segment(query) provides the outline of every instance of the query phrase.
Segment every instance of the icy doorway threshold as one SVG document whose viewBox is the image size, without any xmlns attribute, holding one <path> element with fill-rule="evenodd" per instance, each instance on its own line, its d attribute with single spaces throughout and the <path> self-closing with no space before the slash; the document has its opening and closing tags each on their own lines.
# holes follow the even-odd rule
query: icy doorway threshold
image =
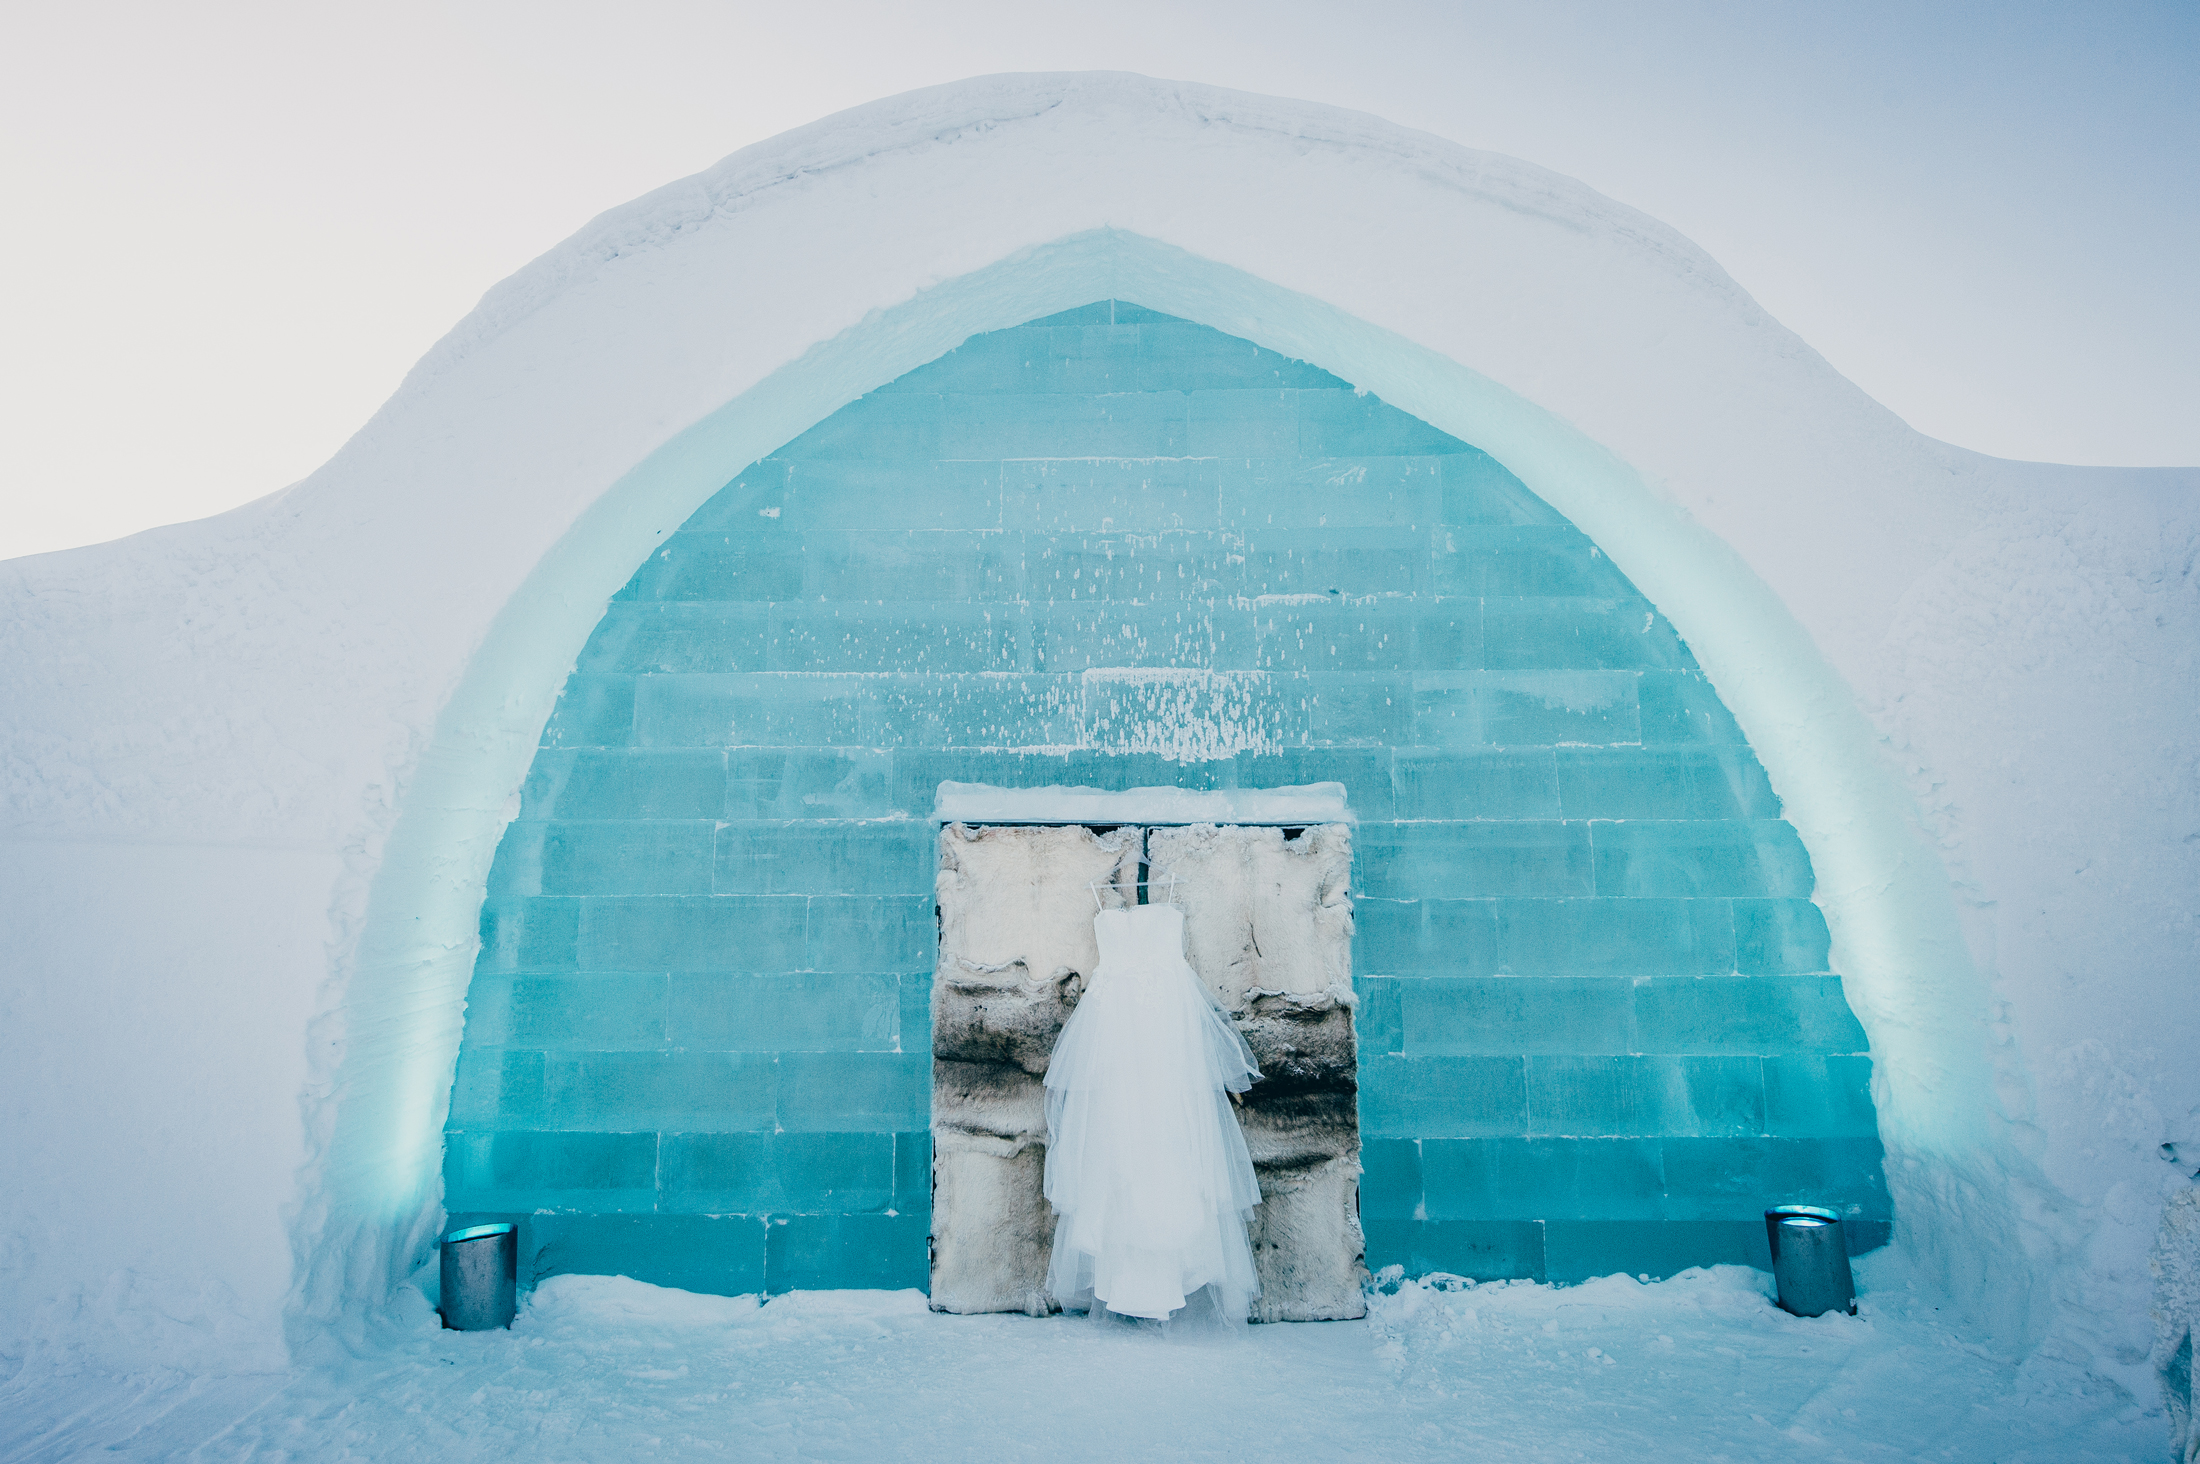
<svg viewBox="0 0 2200 1464">
<path fill-rule="evenodd" d="M 1643 1286 L 1619 1277 L 1568 1288 L 1500 1283 L 1448 1292 L 1418 1285 L 1372 1299 L 1367 1321 L 1252 1328 L 1241 1341 L 1198 1345 L 1099 1331 L 1080 1318 L 936 1315 L 918 1293 L 796 1293 L 772 1299 L 703 1297 L 612 1277 L 557 1276 L 536 1291 L 510 1333 L 444 1333 L 417 1292 L 320 1366 L 300 1369 L 222 1417 L 173 1407 L 180 1390 L 213 1401 L 208 1379 L 168 1383 L 169 1424 L 145 1426 L 164 1406 L 156 1381 L 44 1372 L 33 1362 L 0 1390 L 0 1458 L 562 1461 L 813 1459 L 872 1461 L 1606 1460 L 1655 1461 L 2122 1461 L 2168 1457 L 2163 1420 L 2059 1363 L 2016 1368 L 1977 1355 L 1928 1303 L 1901 1291 L 1871 1291 L 1859 1316 L 1800 1320 L 1770 1308 L 1757 1273 L 1728 1267 Z M 111 1402 L 124 1389 L 142 1399 L 135 1420 Z"/>
</svg>

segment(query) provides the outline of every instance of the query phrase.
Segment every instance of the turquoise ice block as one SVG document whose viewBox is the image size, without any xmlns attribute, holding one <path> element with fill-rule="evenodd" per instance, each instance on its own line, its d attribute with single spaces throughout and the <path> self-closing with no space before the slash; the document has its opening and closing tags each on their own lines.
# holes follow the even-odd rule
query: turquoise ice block
<svg viewBox="0 0 2200 1464">
<path fill-rule="evenodd" d="M 638 565 L 577 654 L 490 870 L 447 1141 L 450 1204 L 517 1221 L 536 1272 L 603 1269 L 705 1290 L 923 1284 L 930 1209 L 929 1068 L 937 788 L 944 780 L 1014 786 L 1253 788 L 1340 781 L 1357 824 L 1349 893 L 1370 1264 L 1561 1280 L 1756 1259 L 1765 1195 L 1852 1205 L 1851 1241 L 1879 1245 L 1890 1230 L 1865 1035 L 1843 997 L 1805 853 L 1739 726 L 1676 633 L 1604 550 L 1494 457 L 1303 361 L 1128 302 L 1101 301 L 966 342 L 743 467 Z"/>
</svg>

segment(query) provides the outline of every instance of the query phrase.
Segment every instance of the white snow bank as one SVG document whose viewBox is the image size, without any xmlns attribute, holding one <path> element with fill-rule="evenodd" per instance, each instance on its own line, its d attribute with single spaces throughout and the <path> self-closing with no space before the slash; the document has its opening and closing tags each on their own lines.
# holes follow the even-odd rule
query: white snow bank
<svg viewBox="0 0 2200 1464">
<path fill-rule="evenodd" d="M 2192 889 L 2200 887 L 2193 658 L 2200 641 L 2198 474 L 2042 468 L 1983 459 L 1921 438 L 1855 390 L 1672 232 L 1566 179 L 1352 113 L 1129 76 L 999 77 L 887 100 L 768 142 L 607 215 L 491 293 L 327 466 L 291 490 L 217 519 L 0 567 L 0 928 L 36 932 L 0 947 L 0 1358 L 61 1346 L 139 1368 L 173 1356 L 251 1356 L 378 1302 L 421 1256 L 438 1214 L 440 1137 L 487 868 L 554 696 L 611 593 L 729 474 L 868 390 L 981 332 L 1100 298 L 1130 298 L 1309 360 L 1488 450 L 1595 539 L 1683 633 L 1760 755 L 1813 859 L 1846 988 L 1871 1040 L 1899 1242 L 1990 1335 L 2036 1340 L 2144 1382 L 2145 1245 L 2168 1173 L 2156 1149 L 2200 1121 L 2200 1074 L 2178 1039 L 2200 1028 Z"/>
<path fill-rule="evenodd" d="M 797 1341 L 814 1334 L 858 1333 L 932 1315 L 921 1291 L 799 1291 L 766 1300 L 755 1294 L 731 1297 L 700 1294 L 652 1285 L 621 1276 L 566 1275 L 547 1278 L 529 1295 L 524 1322 L 514 1324 L 521 1335 L 534 1331 L 576 1334 L 628 1330 L 649 1332 L 754 1330 L 778 1341 Z"/>
<path fill-rule="evenodd" d="M 1209 823 L 1301 826 L 1351 820 L 1344 784 L 1332 782 L 1270 788 L 1207 790 L 1161 787 L 1106 790 L 1080 786 L 1010 788 L 944 781 L 939 787 L 932 817 L 935 822 L 1140 825 Z"/>
</svg>

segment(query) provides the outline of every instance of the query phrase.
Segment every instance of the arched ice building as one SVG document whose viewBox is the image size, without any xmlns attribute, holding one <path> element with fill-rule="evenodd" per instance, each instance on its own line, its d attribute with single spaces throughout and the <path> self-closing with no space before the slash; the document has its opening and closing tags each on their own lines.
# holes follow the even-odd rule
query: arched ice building
<svg viewBox="0 0 2200 1464">
<path fill-rule="evenodd" d="M 491 875 L 447 1139 L 445 1204 L 464 1219 L 519 1219 L 533 1272 L 594 1269 L 713 1291 L 925 1284 L 932 1187 L 930 989 L 937 953 L 934 810 L 940 786 L 1249 789 L 1341 782 L 1356 824 L 1351 889 L 1368 1265 L 1544 1280 L 1765 1259 L 1761 1208 L 1787 1199 L 1842 1207 L 1863 1249 L 1889 1230 L 1865 1039 L 1831 970 L 1808 857 L 1741 732 L 1673 628 L 1598 546 L 1487 454 L 1310 364 L 1130 302 L 1101 301 L 972 339 L 865 396 L 740 472 L 649 555 L 611 602 L 560 693 Z"/>
<path fill-rule="evenodd" d="M 2143 1389 L 2145 1250 L 2200 1094 L 2176 1035 L 2194 1029 L 2190 724 L 2199 632 L 2190 474 L 2001 463 L 1922 438 L 1852 387 L 1683 238 L 1567 179 L 1350 113 L 1131 76 L 988 78 L 883 101 L 763 143 L 603 217 L 487 295 L 331 462 L 297 486 L 219 518 L 0 567 L 0 1095 L 0 1355 L 63 1344 L 114 1366 L 283 1366 L 287 1348 L 401 1295 L 447 1214 L 522 1214 L 532 1269 L 610 1269 L 717 1290 L 924 1280 L 928 994 L 939 785 L 1236 791 L 1335 784 L 1349 867 L 1359 1217 L 1369 1263 L 1556 1279 L 1749 1257 L 1763 1201 L 1823 1198 L 2004 1346 L 2045 1337 Z"/>
</svg>

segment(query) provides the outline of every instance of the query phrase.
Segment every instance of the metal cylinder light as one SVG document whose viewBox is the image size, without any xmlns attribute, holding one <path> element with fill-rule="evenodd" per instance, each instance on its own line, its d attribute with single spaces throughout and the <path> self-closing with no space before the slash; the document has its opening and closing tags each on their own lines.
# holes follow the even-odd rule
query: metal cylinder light
<svg viewBox="0 0 2200 1464">
<path fill-rule="evenodd" d="M 1834 1210 L 1804 1205 L 1780 1205 L 1764 1211 L 1780 1307 L 1796 1315 L 1810 1317 L 1837 1310 L 1855 1313 L 1854 1285 L 1842 1217 Z"/>
<path fill-rule="evenodd" d="M 457 1330 L 484 1330 L 509 1327 L 516 1313 L 517 1229 L 511 1222 L 472 1226 L 445 1234 L 441 1243 L 441 1314 L 446 1328 Z"/>
</svg>

